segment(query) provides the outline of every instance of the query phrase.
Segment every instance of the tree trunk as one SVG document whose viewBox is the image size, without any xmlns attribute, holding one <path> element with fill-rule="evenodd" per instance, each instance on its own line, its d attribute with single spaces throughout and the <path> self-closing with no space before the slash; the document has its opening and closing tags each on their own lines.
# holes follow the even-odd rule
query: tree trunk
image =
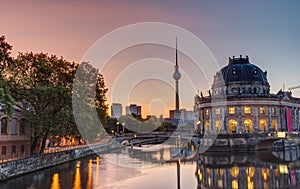
<svg viewBox="0 0 300 189">
<path fill-rule="evenodd" d="M 48 134 L 48 130 L 44 135 L 42 139 L 40 149 L 39 154 L 43 153 L 45 149 L 45 146 Z"/>
<path fill-rule="evenodd" d="M 38 145 L 38 139 L 35 135 L 35 137 L 33 137 L 33 140 L 31 146 L 31 155 L 37 154 L 35 153 L 37 152 L 36 149 Z"/>
</svg>

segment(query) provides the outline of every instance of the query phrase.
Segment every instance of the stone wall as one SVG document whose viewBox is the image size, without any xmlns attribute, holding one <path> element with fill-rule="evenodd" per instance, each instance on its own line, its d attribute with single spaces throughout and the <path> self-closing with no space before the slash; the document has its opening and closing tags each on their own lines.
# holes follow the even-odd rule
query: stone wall
<svg viewBox="0 0 300 189">
<path fill-rule="evenodd" d="M 65 151 L 53 153 L 37 155 L 27 158 L 11 161 L 0 163 L 0 182 L 14 177 L 44 169 L 70 161 L 86 156 L 91 155 L 95 153 L 100 153 L 107 152 L 111 150 L 119 147 L 119 143 L 113 140 L 112 142 L 104 144 L 93 145 L 85 147 L 73 149 Z"/>
</svg>

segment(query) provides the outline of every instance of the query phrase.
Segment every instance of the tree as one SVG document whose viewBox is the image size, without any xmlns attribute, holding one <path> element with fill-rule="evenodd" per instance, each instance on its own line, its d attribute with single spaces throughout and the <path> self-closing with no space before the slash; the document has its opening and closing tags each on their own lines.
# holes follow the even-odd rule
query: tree
<svg viewBox="0 0 300 189">
<path fill-rule="evenodd" d="M 108 135 L 104 128 L 107 123 L 107 112 L 108 108 L 106 102 L 106 95 L 107 89 L 105 88 L 104 79 L 97 69 L 87 62 L 82 62 L 78 68 L 76 74 L 74 81 L 73 94 L 72 98 L 73 104 L 73 111 L 75 118 L 76 123 L 79 130 L 84 139 L 89 143 L 95 142 L 98 139 L 100 139 Z"/>
<path fill-rule="evenodd" d="M 64 130 L 66 119 L 70 125 L 71 122 L 71 99 L 72 83 L 77 66 L 76 64 L 57 57 L 54 55 L 50 55 L 43 53 L 35 53 L 19 53 L 18 57 L 13 62 L 9 67 L 9 78 L 12 96 L 18 101 L 18 105 L 22 110 L 27 119 L 27 123 L 31 125 L 32 133 L 32 151 L 36 151 L 42 153 L 44 150 L 46 139 L 50 136 L 65 135 L 68 133 L 62 133 L 62 131 L 69 132 L 70 130 Z M 73 131 L 75 125 L 72 125 Z"/>
<path fill-rule="evenodd" d="M 8 66 L 9 66 L 12 61 L 12 59 L 10 55 L 11 54 L 12 46 L 5 41 L 5 37 L 1 35 L 0 40 L 0 109 L 10 116 L 13 114 L 13 106 L 15 103 L 15 101 L 10 94 L 8 83 L 4 78 L 3 75 L 4 69 Z"/>
</svg>

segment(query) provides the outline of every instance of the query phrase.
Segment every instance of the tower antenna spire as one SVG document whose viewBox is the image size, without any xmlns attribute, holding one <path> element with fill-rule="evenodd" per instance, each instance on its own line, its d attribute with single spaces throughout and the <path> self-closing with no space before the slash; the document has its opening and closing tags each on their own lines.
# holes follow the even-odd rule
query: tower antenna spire
<svg viewBox="0 0 300 189">
<path fill-rule="evenodd" d="M 175 81 L 175 89 L 176 87 L 175 96 L 175 107 L 176 111 L 179 111 L 179 80 L 181 77 L 181 75 L 179 71 L 178 58 L 177 43 L 177 36 L 176 38 L 176 60 L 175 60 L 176 62 L 174 68 L 175 72 L 173 73 L 173 77 Z"/>
<path fill-rule="evenodd" d="M 176 66 L 178 66 L 178 58 L 177 45 L 177 36 L 176 38 Z"/>
</svg>

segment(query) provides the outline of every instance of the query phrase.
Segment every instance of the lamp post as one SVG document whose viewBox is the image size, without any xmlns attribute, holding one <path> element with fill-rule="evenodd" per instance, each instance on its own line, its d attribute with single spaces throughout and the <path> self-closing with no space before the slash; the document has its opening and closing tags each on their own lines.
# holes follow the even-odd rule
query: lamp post
<svg viewBox="0 0 300 189">
<path fill-rule="evenodd" d="M 116 125 L 117 123 L 117 129 L 116 127 L 117 131 L 117 134 L 119 134 L 119 124 L 121 123 L 117 122 Z"/>
<path fill-rule="evenodd" d="M 123 122 L 122 124 L 123 134 L 125 134 L 125 123 Z"/>
</svg>

